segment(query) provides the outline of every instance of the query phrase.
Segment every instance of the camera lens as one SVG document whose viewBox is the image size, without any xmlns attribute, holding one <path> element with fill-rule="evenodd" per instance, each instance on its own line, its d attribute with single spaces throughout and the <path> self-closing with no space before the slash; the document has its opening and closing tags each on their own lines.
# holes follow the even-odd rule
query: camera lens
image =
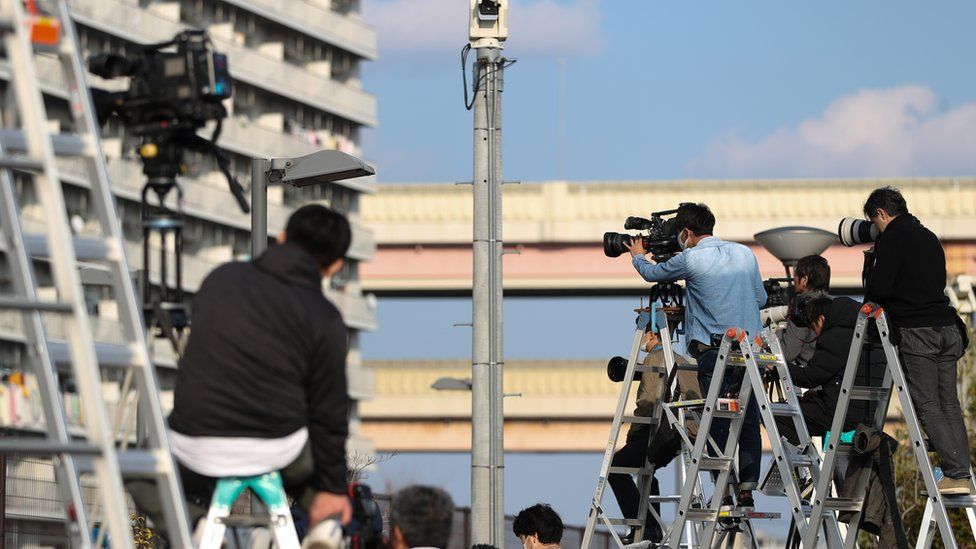
<svg viewBox="0 0 976 549">
<path fill-rule="evenodd" d="M 628 364 L 628 360 L 624 357 L 616 356 L 609 360 L 607 367 L 607 373 L 610 380 L 614 382 L 620 382 L 624 380 Z"/>
<path fill-rule="evenodd" d="M 838 236 L 842 244 L 849 247 L 875 241 L 878 235 L 878 230 L 873 223 L 865 220 L 852 217 L 846 217 L 841 220 L 838 227 Z"/>
<path fill-rule="evenodd" d="M 604 234 L 604 252 L 607 257 L 617 257 L 628 251 L 626 245 L 633 239 L 630 235 L 620 233 L 608 232 Z"/>
</svg>

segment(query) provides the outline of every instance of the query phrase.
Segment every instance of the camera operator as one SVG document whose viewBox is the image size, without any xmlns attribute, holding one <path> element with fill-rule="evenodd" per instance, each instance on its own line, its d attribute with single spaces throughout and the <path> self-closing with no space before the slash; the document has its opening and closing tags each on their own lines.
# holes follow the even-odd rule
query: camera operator
<svg viewBox="0 0 976 549">
<path fill-rule="evenodd" d="M 830 267 L 826 259 L 819 255 L 810 255 L 800 259 L 794 268 L 794 288 L 797 300 L 821 297 L 829 297 Z M 791 315 L 780 337 L 783 353 L 787 364 L 796 364 L 805 365 L 810 361 L 815 351 L 817 334 L 809 327 L 798 327 Z"/>
<path fill-rule="evenodd" d="M 171 448 L 178 461 L 192 522 L 206 515 L 217 477 L 250 476 L 280 470 L 285 489 L 307 512 L 312 529 L 306 537 L 313 541 L 327 532 L 315 526 L 333 515 L 349 523 L 352 511 L 346 492 L 346 445 L 349 402 L 346 377 L 347 329 L 337 308 L 322 294 L 322 281 L 340 270 L 352 236 L 346 217 L 320 205 L 306 205 L 293 212 L 277 244 L 250 262 L 233 262 L 220 266 L 207 276 L 195 297 L 193 331 L 177 373 L 173 410 L 169 418 Z M 131 490 L 140 508 L 152 517 L 160 504 L 154 493 Z"/>
<path fill-rule="evenodd" d="M 614 454 L 612 465 L 623 467 L 643 467 L 648 460 L 660 469 L 666 466 L 680 451 L 680 437 L 665 420 L 658 428 L 642 423 L 632 423 L 629 428 L 625 445 Z M 638 519 L 640 500 L 640 493 L 633 477 L 627 474 L 611 473 L 607 478 L 624 517 L 628 519 Z M 638 386 L 634 416 L 640 417 L 652 417 L 664 387 L 662 376 L 644 372 Z M 647 330 L 641 343 L 642 349 L 648 353 L 644 359 L 644 364 L 663 364 L 664 358 L 659 335 L 651 330 Z M 689 399 L 701 398 L 698 392 L 698 384 L 693 372 L 679 370 L 676 375 L 680 393 Z M 648 513 L 645 523 L 644 539 L 659 542 L 663 535 L 661 525 Z M 660 494 L 657 478 L 652 478 L 651 496 Z M 636 528 L 632 527 L 624 540 L 630 542 L 643 540 L 633 540 Z M 689 365 L 688 360 L 676 355 L 676 365 Z M 660 505 L 655 502 L 654 507 L 660 514 Z M 650 439 L 653 434 L 655 443 L 651 446 Z"/>
<path fill-rule="evenodd" d="M 759 309 L 767 300 L 756 258 L 749 248 L 739 243 L 726 242 L 712 235 L 716 218 L 705 204 L 681 204 L 675 216 L 679 245 L 683 251 L 661 263 L 653 264 L 646 259 L 644 247 L 640 238 L 633 239 L 627 246 L 635 268 L 646 281 L 653 282 L 685 280 L 686 310 L 684 323 L 688 350 L 697 361 L 699 382 L 702 393 L 707 395 L 718 355 L 718 342 L 729 327 L 741 328 L 752 334 L 758 334 L 761 328 Z M 759 480 L 761 461 L 761 446 L 758 407 L 753 397 L 747 407 L 739 441 L 739 491 L 736 504 L 743 509 L 755 507 L 752 492 Z M 709 433 L 720 447 L 725 445 L 729 429 L 729 418 L 714 418 Z M 735 380 L 729 369 L 720 383 L 720 395 L 731 393 Z"/>
<path fill-rule="evenodd" d="M 920 420 L 940 461 L 945 476 L 937 486 L 943 495 L 971 494 L 968 438 L 957 393 L 957 362 L 968 344 L 966 332 L 944 293 L 947 278 L 945 254 L 937 236 L 909 213 L 905 199 L 897 188 L 883 187 L 873 191 L 864 204 L 864 214 L 880 232 L 875 245 L 875 264 L 867 271 L 865 284 L 866 298 L 884 307 L 893 325 L 892 331 L 900 338 L 899 351 L 912 398 Z"/>
<path fill-rule="evenodd" d="M 811 436 L 822 436 L 830 429 L 839 397 L 842 382 L 861 304 L 847 297 L 831 298 L 823 295 L 815 297 L 798 297 L 795 316 L 799 328 L 810 330 L 813 335 L 814 353 L 805 365 L 794 363 L 789 364 L 790 376 L 795 386 L 814 390 L 807 391 L 799 398 L 801 411 Z M 879 386 L 884 368 L 869 369 L 872 361 L 883 362 L 883 356 L 866 353 L 860 357 L 856 381 L 859 386 Z M 855 429 L 857 424 L 868 420 L 873 412 L 866 400 L 851 400 L 842 430 L 847 431 Z M 776 422 L 780 435 L 787 438 L 794 446 L 800 443 L 791 417 L 776 416 Z M 876 374 L 875 379 L 869 379 L 872 373 Z"/>
</svg>

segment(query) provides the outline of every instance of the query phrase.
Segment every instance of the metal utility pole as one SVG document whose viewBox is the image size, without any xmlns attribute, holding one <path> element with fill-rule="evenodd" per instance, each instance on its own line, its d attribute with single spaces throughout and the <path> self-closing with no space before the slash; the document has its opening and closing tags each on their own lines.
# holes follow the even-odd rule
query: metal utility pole
<svg viewBox="0 0 976 549">
<path fill-rule="evenodd" d="M 470 31 L 470 47 L 477 53 L 473 71 L 473 215 L 472 358 L 472 543 L 505 547 L 505 526 L 503 500 L 504 472 L 503 352 L 502 339 L 503 314 L 502 259 L 502 153 L 501 138 L 503 71 L 505 61 L 501 55 L 501 42 L 507 37 L 507 0 L 471 0 Z"/>
</svg>

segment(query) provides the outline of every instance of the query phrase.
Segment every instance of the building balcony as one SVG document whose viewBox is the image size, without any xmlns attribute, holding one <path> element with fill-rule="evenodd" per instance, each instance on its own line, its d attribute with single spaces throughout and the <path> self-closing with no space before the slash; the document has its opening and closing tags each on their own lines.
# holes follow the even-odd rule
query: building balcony
<svg viewBox="0 0 976 549">
<path fill-rule="evenodd" d="M 368 126 L 376 126 L 376 100 L 374 96 L 351 86 L 344 85 L 306 69 L 234 43 L 211 36 L 216 49 L 228 55 L 232 77 L 249 84 L 298 102 L 306 104 Z M 167 18 L 137 6 L 117 0 L 73 0 L 71 4 L 72 14 L 78 23 L 138 44 L 156 43 L 171 39 L 175 34 L 190 26 L 182 22 Z"/>
<path fill-rule="evenodd" d="M 336 46 L 366 59 L 373 60 L 377 59 L 377 42 L 375 30 L 356 17 L 345 16 L 325 7 L 318 6 L 303 0 L 223 0 L 226 2 L 275 22 Z"/>
</svg>

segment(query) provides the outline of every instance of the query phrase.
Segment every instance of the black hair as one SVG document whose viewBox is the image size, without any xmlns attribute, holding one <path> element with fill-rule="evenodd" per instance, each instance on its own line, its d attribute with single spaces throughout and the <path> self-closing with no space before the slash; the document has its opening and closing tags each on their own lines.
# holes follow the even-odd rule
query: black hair
<svg viewBox="0 0 976 549">
<path fill-rule="evenodd" d="M 320 268 L 326 267 L 336 260 L 344 257 L 349 248 L 351 241 L 351 229 L 348 220 L 341 214 L 327 207 L 317 204 L 311 204 L 300 207 L 289 218 L 285 229 L 286 241 L 297 245 L 314 257 L 317 264 Z"/>
<path fill-rule="evenodd" d="M 874 189 L 865 202 L 863 208 L 864 214 L 870 218 L 876 215 L 878 209 L 882 209 L 890 216 L 907 215 L 909 211 L 905 200 L 899 189 L 889 186 Z"/>
<path fill-rule="evenodd" d="M 812 298 L 797 298 L 793 321 L 799 327 L 808 328 L 812 328 L 814 323 L 822 316 L 826 319 L 832 301 L 830 297 L 823 296 Z"/>
<path fill-rule="evenodd" d="M 561 540 L 564 527 L 561 519 L 557 513 L 547 504 L 540 503 L 522 510 L 514 517 L 512 528 L 515 536 L 529 536 L 536 535 L 542 544 L 558 544 Z"/>
<path fill-rule="evenodd" d="M 430 486 L 414 485 L 402 489 L 393 496 L 390 509 L 390 524 L 399 528 L 408 547 L 433 547 L 441 549 L 447 548 L 452 528 L 454 507 L 451 497 L 442 489 Z"/>
<path fill-rule="evenodd" d="M 819 290 L 824 292 L 828 291 L 830 282 L 831 270 L 829 265 L 826 259 L 819 255 L 810 255 L 802 258 L 798 261 L 794 269 L 794 279 L 798 279 L 802 276 L 807 277 L 808 281 L 809 290 Z"/>
<path fill-rule="evenodd" d="M 682 203 L 676 211 L 675 221 L 678 232 L 682 230 L 687 229 L 699 236 L 713 234 L 715 222 L 715 217 L 709 208 L 704 203 Z"/>
</svg>

